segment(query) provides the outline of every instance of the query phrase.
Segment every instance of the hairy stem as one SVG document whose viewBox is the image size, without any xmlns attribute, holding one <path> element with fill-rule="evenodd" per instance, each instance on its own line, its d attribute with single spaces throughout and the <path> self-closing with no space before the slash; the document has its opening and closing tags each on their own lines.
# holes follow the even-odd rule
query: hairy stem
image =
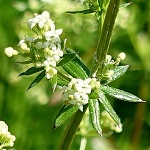
<svg viewBox="0 0 150 150">
<path fill-rule="evenodd" d="M 100 78 L 104 68 L 104 64 L 105 60 L 108 50 L 110 43 L 112 33 L 115 22 L 116 17 L 119 10 L 119 5 L 121 0 L 110 0 L 110 1 L 106 14 L 102 29 L 98 43 L 95 59 L 95 67 L 94 67 L 97 72 L 97 76 Z M 99 20 L 99 24 L 101 24 L 101 20 Z"/>
</svg>

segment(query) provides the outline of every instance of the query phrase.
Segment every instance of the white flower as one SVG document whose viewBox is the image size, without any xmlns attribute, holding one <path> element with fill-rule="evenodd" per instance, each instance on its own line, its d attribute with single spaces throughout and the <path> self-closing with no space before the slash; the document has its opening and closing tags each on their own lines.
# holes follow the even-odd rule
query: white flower
<svg viewBox="0 0 150 150">
<path fill-rule="evenodd" d="M 44 67 L 49 68 L 49 66 L 54 67 L 56 67 L 56 62 L 50 57 L 48 58 L 43 62 L 43 66 L 46 66 Z"/>
<path fill-rule="evenodd" d="M 52 43 L 55 43 L 60 42 L 60 37 L 58 36 L 62 33 L 62 29 L 57 29 L 59 30 L 50 30 L 46 32 L 45 33 L 45 37 L 47 41 L 52 41 Z"/>
<path fill-rule="evenodd" d="M 49 16 L 49 12 L 47 11 L 42 12 L 44 13 L 37 15 L 39 14 L 35 14 L 35 18 L 29 19 L 27 22 L 30 29 L 31 27 L 31 29 L 36 26 L 36 24 L 40 27 L 38 28 L 43 28 L 46 23 L 50 24 L 48 23 L 53 21 L 50 21 Z"/>
<path fill-rule="evenodd" d="M 25 40 L 21 40 L 18 45 L 19 47 L 20 45 L 20 47 L 25 53 L 29 53 L 30 51 L 30 49 L 25 42 Z"/>
<path fill-rule="evenodd" d="M 57 70 L 54 68 L 49 66 L 49 67 L 46 68 L 46 78 L 48 79 L 52 78 L 56 73 L 57 75 Z"/>
<path fill-rule="evenodd" d="M 8 132 L 8 127 L 5 123 L 4 121 L 0 121 L 0 149 L 2 149 L 4 147 L 12 147 L 14 144 L 15 139 L 16 139 L 14 135 L 11 135 L 9 131 Z"/>
<path fill-rule="evenodd" d="M 4 121 L 0 121 L 0 135 L 3 134 L 7 133 L 8 131 L 8 127 L 5 123 Z"/>
<path fill-rule="evenodd" d="M 80 110 L 83 111 L 83 105 L 86 105 L 88 102 L 89 98 L 88 93 L 89 95 L 92 91 L 92 89 L 95 90 L 99 89 L 100 85 L 100 83 L 95 79 L 97 78 L 94 78 L 90 79 L 92 78 L 84 79 L 86 80 L 72 78 L 72 79 L 68 84 L 68 86 L 63 87 L 64 92 L 63 95 L 63 99 L 64 103 L 68 104 L 77 105 Z"/>
<path fill-rule="evenodd" d="M 7 47 L 9 48 L 5 48 L 5 52 L 4 52 L 8 57 L 12 57 L 14 55 L 18 55 L 19 53 L 19 52 L 15 50 L 11 47 Z"/>
</svg>

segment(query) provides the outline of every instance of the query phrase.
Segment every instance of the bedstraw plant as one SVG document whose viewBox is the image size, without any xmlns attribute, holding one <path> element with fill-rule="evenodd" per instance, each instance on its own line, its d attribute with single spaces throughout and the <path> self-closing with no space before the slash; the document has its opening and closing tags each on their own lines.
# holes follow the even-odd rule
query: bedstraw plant
<svg viewBox="0 0 150 150">
<path fill-rule="evenodd" d="M 79 128 L 80 128 L 80 133 L 83 138 L 79 149 L 84 149 L 86 144 L 86 139 L 88 132 L 83 130 L 89 123 L 88 117 L 92 125 L 99 135 L 103 135 L 102 127 L 106 126 L 117 132 L 122 132 L 122 125 L 120 120 L 107 98 L 107 95 L 120 100 L 131 102 L 144 102 L 141 99 L 134 95 L 119 89 L 114 88 L 109 86 L 110 83 L 125 74 L 128 69 L 129 65 L 120 65 L 120 61 L 124 61 L 126 54 L 122 51 L 118 56 L 116 60 L 113 60 L 111 55 L 108 55 L 108 51 L 115 20 L 120 7 L 121 0 L 87 0 L 88 9 L 78 11 L 69 11 L 66 13 L 75 14 L 80 14 L 85 15 L 91 13 L 93 13 L 98 22 L 99 33 L 98 34 L 98 42 L 93 59 L 92 71 L 84 63 L 77 53 L 77 50 L 73 50 L 66 46 L 66 39 L 62 40 L 60 37 L 64 30 L 55 28 L 55 23 L 51 19 L 48 11 L 45 11 L 40 14 L 34 14 L 34 18 L 28 19 L 26 23 L 31 31 L 32 30 L 34 37 L 25 36 L 18 44 L 19 50 L 15 50 L 11 47 L 5 48 L 5 54 L 9 57 L 16 55 L 18 58 L 17 62 L 21 64 L 31 66 L 25 71 L 18 76 L 28 76 L 37 73 L 37 76 L 29 86 L 28 90 L 40 82 L 45 76 L 51 85 L 53 92 L 58 88 L 62 90 L 62 98 L 63 104 L 54 121 L 53 129 L 55 129 L 63 124 L 70 119 L 58 148 L 60 150 L 66 150 L 70 149 L 71 144 Z"/>
</svg>

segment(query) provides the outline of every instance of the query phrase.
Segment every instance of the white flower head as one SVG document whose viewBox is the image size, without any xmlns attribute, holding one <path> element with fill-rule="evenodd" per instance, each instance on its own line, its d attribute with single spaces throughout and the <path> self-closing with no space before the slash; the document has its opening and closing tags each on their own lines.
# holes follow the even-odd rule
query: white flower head
<svg viewBox="0 0 150 150">
<path fill-rule="evenodd" d="M 9 130 L 8 132 L 8 127 L 4 121 L 0 121 L 0 149 L 2 149 L 4 147 L 12 147 L 14 145 L 14 141 L 16 140 L 15 136 L 10 134 Z"/>
<path fill-rule="evenodd" d="M 45 12 L 41 12 L 43 13 L 38 15 L 39 14 L 35 14 L 35 17 L 31 19 L 28 20 L 27 23 L 29 27 L 30 29 L 31 27 L 31 29 L 37 25 L 40 27 L 38 28 L 42 28 L 41 29 L 45 27 L 43 26 L 50 22 L 51 19 L 49 18 L 50 16 L 48 11 L 43 11 Z"/>
<path fill-rule="evenodd" d="M 92 92 L 92 89 L 95 90 L 99 89 L 100 85 L 100 82 L 98 85 L 98 80 L 97 82 L 96 78 L 88 78 L 84 80 L 80 79 L 72 78 L 72 79 L 68 84 L 68 86 L 66 86 L 62 89 L 64 89 L 63 97 L 63 101 L 67 104 L 77 105 L 80 110 L 83 111 L 83 105 L 86 105 L 88 103 L 89 97 L 88 95 Z"/>
<path fill-rule="evenodd" d="M 46 32 L 45 33 L 45 37 L 47 41 L 52 41 L 54 43 L 60 42 L 60 37 L 58 36 L 62 33 L 62 29 L 57 29 L 59 30 L 50 30 Z"/>
<path fill-rule="evenodd" d="M 11 47 L 7 47 L 6 49 L 5 47 L 5 52 L 4 52 L 8 57 L 12 57 L 14 55 L 18 55 L 19 53 L 19 52 L 15 50 Z"/>
</svg>

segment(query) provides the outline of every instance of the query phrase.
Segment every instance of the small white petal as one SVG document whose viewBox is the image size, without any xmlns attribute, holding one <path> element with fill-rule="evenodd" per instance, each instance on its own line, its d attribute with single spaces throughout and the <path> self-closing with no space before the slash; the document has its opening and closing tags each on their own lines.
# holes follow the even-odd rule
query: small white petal
<svg viewBox="0 0 150 150">
<path fill-rule="evenodd" d="M 61 34 L 63 30 L 61 29 L 59 29 L 55 31 L 56 36 L 57 35 L 60 35 Z"/>
<path fill-rule="evenodd" d="M 74 94 L 74 98 L 78 101 L 82 100 L 81 99 L 80 94 L 79 92 L 75 92 Z"/>
<path fill-rule="evenodd" d="M 53 58 L 55 62 L 56 60 L 56 62 L 60 60 L 60 57 L 58 55 L 54 55 Z"/>
<path fill-rule="evenodd" d="M 48 11 L 43 11 L 42 14 L 43 17 L 49 19 L 50 16 Z"/>
</svg>

